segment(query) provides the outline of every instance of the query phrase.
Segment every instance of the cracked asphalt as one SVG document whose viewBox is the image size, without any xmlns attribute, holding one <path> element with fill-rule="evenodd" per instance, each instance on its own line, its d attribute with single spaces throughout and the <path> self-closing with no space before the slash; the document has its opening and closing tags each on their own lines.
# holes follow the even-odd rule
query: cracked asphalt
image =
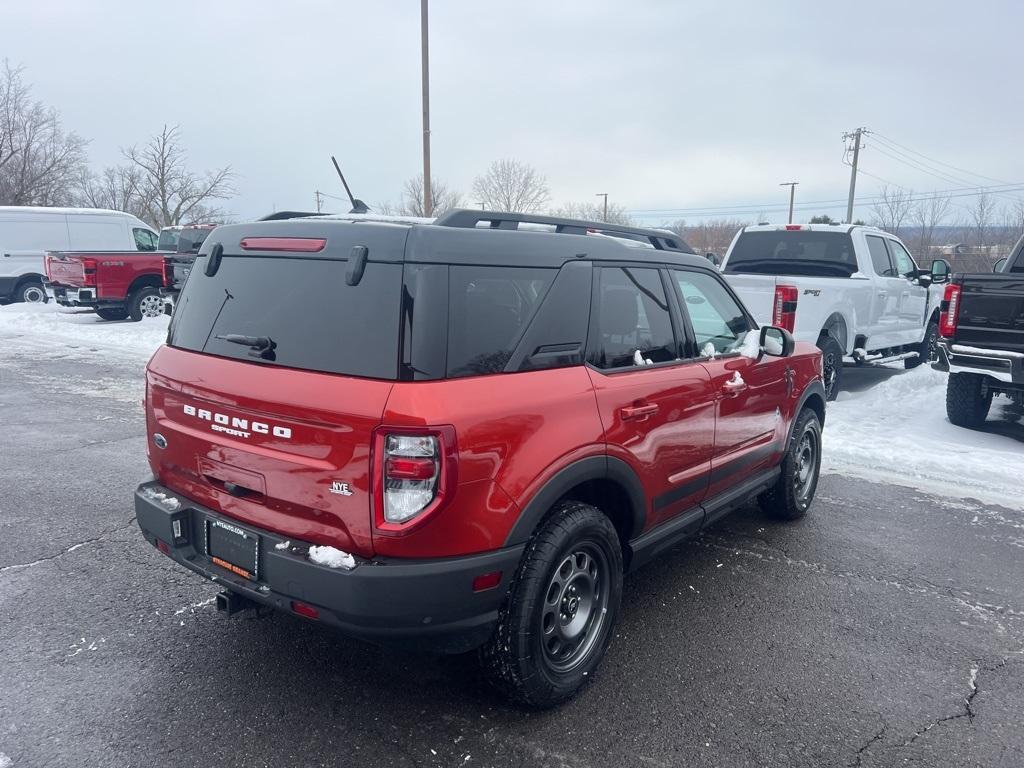
<svg viewBox="0 0 1024 768">
<path fill-rule="evenodd" d="M 382 651 L 284 615 L 223 619 L 210 605 L 217 588 L 174 566 L 143 541 L 132 523 L 131 490 L 145 473 L 140 364 L 128 360 L 76 361 L 15 345 L 0 351 L 0 764 L 14 768 L 72 766 L 677 766 L 1020 766 L 1024 758 L 1024 512 L 831 475 L 823 477 L 811 515 L 797 524 L 778 525 L 747 508 L 628 579 L 616 636 L 599 674 L 575 701 L 553 712 L 535 713 L 509 707 L 478 681 L 472 660 Z"/>
</svg>

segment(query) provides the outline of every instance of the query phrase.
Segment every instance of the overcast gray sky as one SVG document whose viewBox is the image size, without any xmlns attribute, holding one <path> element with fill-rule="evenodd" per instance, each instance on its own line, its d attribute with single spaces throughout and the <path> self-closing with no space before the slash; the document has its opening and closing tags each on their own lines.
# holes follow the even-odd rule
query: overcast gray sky
<svg viewBox="0 0 1024 768">
<path fill-rule="evenodd" d="M 868 140 L 862 167 L 871 174 L 922 192 L 995 182 L 971 174 L 1024 183 L 1024 94 L 1020 58 L 1024 4 L 1016 0 L 965 2 L 614 2 L 433 0 L 431 11 L 432 156 L 435 175 L 468 194 L 473 177 L 496 158 L 516 157 L 546 174 L 555 202 L 592 202 L 600 191 L 632 211 L 652 211 L 644 221 L 702 218 L 695 209 L 786 201 L 778 182 L 799 181 L 797 201 L 843 200 L 849 178 L 840 134 L 861 124 L 904 147 L 967 172 L 922 161 L 954 178 L 940 179 L 883 153 L 883 143 Z M 119 161 L 119 148 L 143 141 L 166 123 L 180 125 L 193 165 L 199 169 L 230 164 L 237 173 L 238 195 L 227 206 L 242 220 L 283 208 L 312 209 L 315 189 L 342 194 L 328 157 L 336 153 L 357 195 L 370 203 L 397 198 L 403 180 L 421 171 L 419 4 L 416 0 L 275 2 L 256 0 L 180 0 L 170 3 L 85 0 L 3 1 L 0 55 L 23 67 L 36 96 L 61 111 L 66 126 L 90 140 L 89 157 L 96 167 Z M 877 194 L 879 180 L 861 177 L 857 196 Z M 807 210 L 843 214 L 841 202 Z"/>
</svg>

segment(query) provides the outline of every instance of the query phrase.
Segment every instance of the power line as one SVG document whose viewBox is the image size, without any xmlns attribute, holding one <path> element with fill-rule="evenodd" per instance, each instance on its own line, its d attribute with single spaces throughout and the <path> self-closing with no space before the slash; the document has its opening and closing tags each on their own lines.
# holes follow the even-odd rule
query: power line
<svg viewBox="0 0 1024 768">
<path fill-rule="evenodd" d="M 1000 184 L 1009 184 L 1004 180 L 998 179 L 964 169 L 944 162 L 919 152 L 897 142 L 878 132 L 872 131 L 872 135 L 881 140 L 896 147 L 900 148 L 914 155 L 919 156 L 936 164 L 941 165 L 966 174 L 990 181 L 996 182 Z"/>
</svg>

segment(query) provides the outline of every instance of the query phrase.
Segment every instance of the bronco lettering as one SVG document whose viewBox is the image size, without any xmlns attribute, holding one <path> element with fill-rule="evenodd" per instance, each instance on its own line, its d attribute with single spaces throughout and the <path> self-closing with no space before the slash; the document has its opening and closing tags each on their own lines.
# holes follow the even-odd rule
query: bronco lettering
<svg viewBox="0 0 1024 768">
<path fill-rule="evenodd" d="M 182 409 L 185 415 L 192 416 L 203 421 L 212 422 L 210 429 L 239 437 L 249 438 L 252 432 L 267 435 L 272 434 L 275 438 L 292 439 L 292 432 L 291 428 L 234 417 L 185 404 Z"/>
</svg>

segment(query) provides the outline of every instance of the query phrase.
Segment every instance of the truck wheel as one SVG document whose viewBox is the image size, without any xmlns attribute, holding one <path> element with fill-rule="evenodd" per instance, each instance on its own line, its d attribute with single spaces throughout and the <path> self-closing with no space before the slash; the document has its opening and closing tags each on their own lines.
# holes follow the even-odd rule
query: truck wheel
<svg viewBox="0 0 1024 768">
<path fill-rule="evenodd" d="M 575 500 L 560 503 L 529 543 L 511 586 L 493 635 L 479 651 L 481 669 L 494 686 L 514 700 L 539 708 L 551 707 L 572 697 L 593 675 L 609 643 L 622 596 L 623 562 L 618 535 L 610 520 L 597 508 Z"/>
<path fill-rule="evenodd" d="M 843 368 L 843 349 L 832 335 L 827 334 L 819 337 L 817 345 L 822 352 L 823 376 L 827 402 L 835 400 L 839 391 L 839 386 Z"/>
<path fill-rule="evenodd" d="M 759 503 L 763 510 L 773 517 L 783 520 L 795 520 L 804 516 L 813 500 L 820 472 L 821 452 L 821 425 L 817 415 L 811 408 L 805 408 L 799 414 L 786 452 L 781 465 L 781 474 L 773 487 L 759 496 Z"/>
<path fill-rule="evenodd" d="M 101 308 L 96 310 L 96 314 L 103 320 L 112 321 L 125 320 L 128 316 L 128 309 L 121 307 L 115 307 L 111 308 Z"/>
<path fill-rule="evenodd" d="M 163 299 L 159 294 L 158 288 L 151 286 L 143 286 L 133 292 L 128 301 L 128 316 L 134 321 L 138 322 L 144 317 L 158 317 L 163 314 Z"/>
<path fill-rule="evenodd" d="M 948 378 L 946 396 L 946 410 L 949 421 L 955 425 L 974 429 L 982 426 L 986 419 L 994 393 L 988 388 L 984 375 L 971 373 L 951 373 Z"/>
<path fill-rule="evenodd" d="M 30 280 L 21 284 L 18 288 L 16 294 L 16 301 L 27 303 L 46 303 L 48 298 L 41 282 L 37 280 Z"/>
<path fill-rule="evenodd" d="M 915 368 L 923 363 L 931 361 L 936 356 L 937 345 L 939 336 L 938 325 L 936 321 L 929 324 L 924 338 L 918 347 L 918 356 L 915 358 L 908 358 L 903 361 L 905 369 L 910 370 Z"/>
</svg>

